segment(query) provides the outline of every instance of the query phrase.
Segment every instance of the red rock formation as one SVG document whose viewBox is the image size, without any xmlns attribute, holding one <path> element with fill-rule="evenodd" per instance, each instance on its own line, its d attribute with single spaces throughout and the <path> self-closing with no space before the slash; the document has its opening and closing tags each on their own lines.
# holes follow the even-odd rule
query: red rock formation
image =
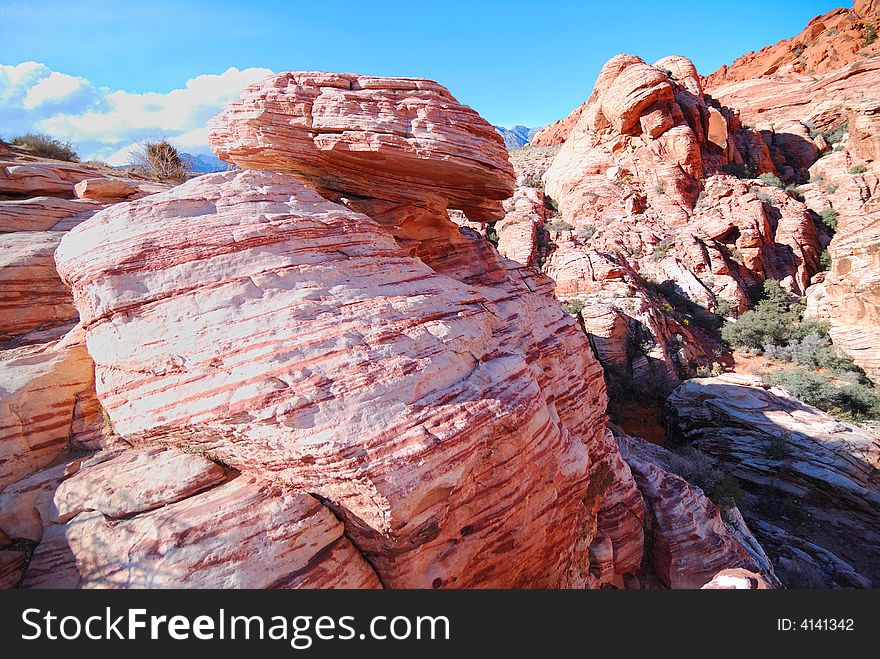
<svg viewBox="0 0 880 659">
<path fill-rule="evenodd" d="M 3 385 L 0 389 L 0 487 L 6 486 L 51 464 L 72 444 L 94 448 L 103 426 L 94 393 L 94 373 L 89 355 L 75 334 L 53 343 L 0 350 L 0 369 Z"/>
<path fill-rule="evenodd" d="M 741 568 L 735 568 L 722 570 L 712 578 L 712 580 L 705 584 L 701 589 L 744 590 L 753 590 L 768 589 L 769 587 L 766 581 L 759 575 Z"/>
<path fill-rule="evenodd" d="M 321 193 L 332 199 L 350 195 L 364 196 L 388 202 L 444 210 L 451 208 L 461 210 L 471 220 L 490 221 L 502 217 L 501 202 L 512 193 L 513 174 L 501 136 L 471 108 L 459 104 L 445 88 L 430 80 L 407 78 L 383 78 L 330 73 L 290 72 L 272 76 L 246 90 L 209 124 L 209 142 L 220 157 L 245 168 L 252 167 L 282 172 L 313 182 Z"/>
<path fill-rule="evenodd" d="M 842 8 L 833 10 L 825 15 L 815 17 L 799 35 L 742 56 L 729 65 L 724 65 L 704 79 L 708 87 L 715 87 L 728 82 L 748 80 L 764 76 L 782 76 L 799 73 L 818 74 L 834 71 L 854 62 L 880 54 L 880 42 L 867 43 L 865 26 L 877 27 L 880 22 L 880 13 L 874 0 L 856 0 L 852 11 Z"/>
<path fill-rule="evenodd" d="M 78 316 L 69 291 L 61 281 L 55 269 L 54 252 L 62 237 L 61 232 L 21 232 L 0 234 L 0 342 L 42 327 L 48 327 L 78 321 Z"/>
<path fill-rule="evenodd" d="M 376 575 L 343 534 L 343 526 L 322 504 L 306 494 L 243 475 L 218 486 L 210 474 L 219 468 L 205 458 L 179 453 L 155 468 L 145 469 L 142 457 L 124 452 L 117 456 L 93 458 L 96 468 L 86 465 L 72 478 L 62 483 L 54 499 L 58 509 L 28 565 L 22 586 L 26 588 L 93 587 L 158 588 L 292 588 L 311 587 L 380 588 Z M 96 499 L 93 490 L 96 483 L 112 487 L 115 501 Z M 197 480 L 170 487 L 168 480 L 182 469 Z M 92 474 L 92 470 L 104 468 L 104 473 Z"/>
<path fill-rule="evenodd" d="M 466 268 L 449 266 L 448 272 L 475 278 L 461 283 L 406 255 L 388 231 L 367 217 L 327 201 L 278 173 L 243 172 L 203 176 L 167 193 L 110 208 L 72 231 L 56 253 L 61 273 L 70 284 L 87 329 L 89 350 L 96 359 L 99 395 L 118 433 L 132 441 L 195 446 L 231 465 L 317 493 L 345 520 L 348 532 L 388 586 L 551 586 L 584 584 L 588 577 L 587 547 L 595 530 L 586 525 L 608 504 L 601 489 L 587 498 L 590 447 L 602 446 L 605 394 L 600 370 L 578 330 L 547 297 L 549 281 L 499 263 L 487 243 L 452 230 L 470 263 Z M 424 241 L 432 240 L 432 227 L 445 227 L 434 217 L 424 227 Z M 602 465 L 602 452 L 595 450 L 593 470 Z M 182 234 L 179 217 L 188 217 Z"/>
<path fill-rule="evenodd" d="M 140 188 L 128 181 L 122 179 L 98 177 L 82 180 L 74 186 L 74 193 L 78 198 L 91 199 L 107 202 L 119 201 L 134 196 L 139 192 Z"/>
<path fill-rule="evenodd" d="M 721 300 L 738 311 L 749 306 L 748 289 L 771 277 L 797 293 L 805 291 L 818 268 L 819 240 L 808 209 L 791 195 L 758 180 L 742 181 L 718 171 L 724 166 L 751 168 L 757 173 L 775 173 L 774 154 L 761 135 L 741 126 L 737 112 L 705 96 L 694 64 L 680 56 L 667 57 L 652 66 L 629 54 L 610 59 L 599 75 L 594 92 L 577 114 L 565 143 L 544 176 L 547 194 L 558 204 L 558 218 L 546 226 L 563 228 L 550 236 L 551 247 L 543 269 L 556 280 L 559 298 L 580 300 L 584 324 L 604 364 L 634 382 L 638 391 L 663 395 L 698 367 L 711 368 L 722 347 L 703 328 Z M 783 139 L 770 143 L 780 154 L 780 165 L 805 171 L 816 155 L 816 146 L 808 153 Z M 691 312 L 682 307 L 682 298 L 689 301 Z"/>
<path fill-rule="evenodd" d="M 618 432 L 616 434 L 623 457 L 632 470 L 647 509 L 646 530 L 650 537 L 650 554 L 646 557 L 654 574 L 666 586 L 672 588 L 698 588 L 710 581 L 720 569 L 743 568 L 760 573 L 773 586 L 779 585 L 768 559 L 735 508 L 726 511 L 726 515 L 697 488 L 671 471 L 677 457 L 663 448 Z"/>
</svg>

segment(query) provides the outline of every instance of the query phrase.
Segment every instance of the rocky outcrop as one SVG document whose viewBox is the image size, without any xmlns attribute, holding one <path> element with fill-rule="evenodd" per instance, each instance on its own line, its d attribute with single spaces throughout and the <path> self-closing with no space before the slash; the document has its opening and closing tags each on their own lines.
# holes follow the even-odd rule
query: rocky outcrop
<svg viewBox="0 0 880 659">
<path fill-rule="evenodd" d="M 649 580 L 642 574 L 641 581 L 650 584 L 650 578 L 657 578 L 668 588 L 699 588 L 710 582 L 719 570 L 742 568 L 763 574 L 762 581 L 775 587 L 779 585 L 769 560 L 735 508 L 724 511 L 706 497 L 700 489 L 674 473 L 677 456 L 662 448 L 616 430 L 615 434 L 624 459 L 630 467 L 646 504 L 646 535 L 650 539 L 646 556 Z"/>
<path fill-rule="evenodd" d="M 4 201 L 0 201 L 0 234 L 4 233 L 34 231 L 65 230 L 86 219 L 103 207 L 92 200 L 78 200 L 44 196 Z"/>
<path fill-rule="evenodd" d="M 103 430 L 103 423 L 94 393 L 94 374 L 91 360 L 77 332 L 51 343 L 0 350 L 0 369 L 3 385 L 0 391 L 0 487 L 13 483 L 53 463 L 71 446 L 95 448 Z"/>
<path fill-rule="evenodd" d="M 549 280 L 499 257 L 483 239 L 430 212 L 428 198 L 475 208 L 464 193 L 447 193 L 440 166 L 439 191 L 408 192 L 406 229 L 388 228 L 363 214 L 326 200 L 282 174 L 254 171 L 208 175 L 147 199 L 114 206 L 74 229 L 55 254 L 63 277 L 72 286 L 98 376 L 98 394 L 118 434 L 138 445 L 172 445 L 202 452 L 248 474 L 314 494 L 344 522 L 347 534 L 388 587 L 575 586 L 591 582 L 590 546 L 604 518 L 634 494 L 617 472 L 627 473 L 604 429 L 604 387 L 599 366 L 578 329 L 551 300 Z M 352 184 L 376 208 L 385 189 L 365 190 L 370 178 L 354 179 L 329 152 L 331 177 L 311 169 L 318 144 L 299 152 L 280 140 L 275 162 L 322 187 Z M 429 83 L 422 94 L 409 82 L 403 94 L 426 116 L 453 103 Z M 472 160 L 460 163 L 462 174 L 489 186 L 508 177 L 490 162 L 478 174 Z M 235 104 L 216 122 L 214 135 L 248 135 L 247 121 L 235 122 Z M 404 141 L 394 139 L 388 149 L 389 172 L 412 158 Z M 248 159 L 258 151 L 241 139 L 224 152 Z M 330 106 L 362 91 L 330 86 Z M 470 153 L 500 149 L 500 140 L 492 133 Z M 281 77 L 292 101 L 303 92 L 290 76 Z M 345 78 L 347 85 L 371 89 L 370 80 Z M 252 88 L 242 102 L 263 104 Z M 370 176 L 378 180 L 390 174 L 374 166 Z M 270 89 L 265 95 L 283 106 L 287 102 Z M 103 533 L 101 525 L 87 527 L 91 535 Z M 324 91 L 302 84 L 319 98 Z"/>
<path fill-rule="evenodd" d="M 841 8 L 813 18 L 799 35 L 741 56 L 729 65 L 724 65 L 705 78 L 707 85 L 713 87 L 731 82 L 749 80 L 762 77 L 786 77 L 796 74 L 810 75 L 827 73 L 880 54 L 880 45 L 870 39 L 866 31 L 866 26 L 876 28 L 880 22 L 880 14 L 874 0 L 856 0 L 852 10 Z"/>
<path fill-rule="evenodd" d="M 490 221 L 502 218 L 501 202 L 512 193 L 513 174 L 501 136 L 472 109 L 457 102 L 447 89 L 432 81 L 412 78 L 384 78 L 331 73 L 291 72 L 274 75 L 247 89 L 210 122 L 209 143 L 220 157 L 239 166 L 281 172 L 312 182 L 320 193 L 333 200 L 348 196 L 366 197 L 382 202 L 437 210 L 458 209 L 472 220 Z"/>
<path fill-rule="evenodd" d="M 714 459 L 738 480 L 746 494 L 742 506 L 746 520 L 775 561 L 778 575 L 790 585 L 864 585 L 880 578 L 880 555 L 877 551 L 877 523 L 880 516 L 880 440 L 870 432 L 840 422 L 751 377 L 726 374 L 717 378 L 689 380 L 680 386 L 667 400 L 667 416 L 671 441 L 688 443 Z M 784 561 L 770 547 L 785 545 L 788 558 Z M 797 544 L 788 537 L 799 538 Z"/>
<path fill-rule="evenodd" d="M 710 313 L 722 308 L 743 311 L 750 305 L 749 290 L 766 279 L 775 279 L 802 295 L 819 266 L 820 244 L 812 214 L 795 196 L 770 184 L 773 180 L 741 180 L 721 170 L 776 174 L 775 154 L 759 134 L 741 124 L 737 111 L 705 95 L 694 65 L 682 56 L 667 57 L 652 66 L 631 55 L 619 55 L 604 65 L 589 101 L 572 115 L 571 128 L 556 158 L 543 176 L 546 193 L 558 209 L 557 217 L 546 225 L 549 243 L 542 269 L 557 281 L 557 296 L 580 308 L 579 314 L 606 369 L 642 395 L 665 396 L 680 380 L 702 369 L 720 368 L 722 347 L 713 335 L 719 321 Z M 781 167 L 797 159 L 792 145 L 779 160 Z M 801 168 L 810 166 L 817 153 L 801 153 Z"/>
<path fill-rule="evenodd" d="M 90 458 L 74 475 L 60 483 L 48 508 L 47 526 L 29 564 L 22 585 L 26 588 L 108 588 L 283 588 L 310 587 L 379 588 L 377 576 L 344 536 L 342 524 L 313 497 L 251 476 L 232 476 L 228 481 L 223 470 L 206 458 L 170 450 L 154 449 L 147 452 L 129 451 Z"/>
<path fill-rule="evenodd" d="M 137 195 L 140 191 L 139 187 L 126 180 L 106 177 L 96 177 L 82 180 L 74 186 L 74 192 L 77 198 L 91 199 L 108 202 L 120 201 Z"/>
<path fill-rule="evenodd" d="M 55 269 L 54 252 L 62 237 L 61 232 L 20 232 L 0 234 L 0 343 L 33 330 L 73 322 L 79 319 L 69 291 L 61 281 Z"/>
<path fill-rule="evenodd" d="M 764 579 L 759 575 L 741 568 L 723 570 L 713 577 L 711 581 L 702 586 L 702 589 L 713 590 L 711 589 L 732 590 L 753 590 L 768 589 L 768 585 Z"/>
</svg>

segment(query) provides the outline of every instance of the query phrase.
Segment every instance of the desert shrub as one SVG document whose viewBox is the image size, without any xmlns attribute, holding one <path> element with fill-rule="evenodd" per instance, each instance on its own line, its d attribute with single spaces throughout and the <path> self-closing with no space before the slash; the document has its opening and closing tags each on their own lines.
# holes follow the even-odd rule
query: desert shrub
<svg viewBox="0 0 880 659">
<path fill-rule="evenodd" d="M 662 195 L 665 194 L 666 189 L 665 184 L 661 181 L 658 180 L 655 184 L 654 186 L 654 190 L 658 195 Z"/>
<path fill-rule="evenodd" d="M 866 171 L 866 167 L 863 165 L 854 165 L 849 169 L 849 173 L 855 175 L 863 173 Z"/>
<path fill-rule="evenodd" d="M 734 312 L 733 306 L 730 301 L 720 298 L 716 300 L 715 314 L 722 318 L 727 318 L 732 316 Z"/>
<path fill-rule="evenodd" d="M 735 163 L 729 163 L 729 164 L 722 166 L 722 171 L 732 175 L 740 179 L 752 179 L 756 178 L 756 165 L 752 163 L 739 164 Z"/>
<path fill-rule="evenodd" d="M 558 212 L 558 202 L 547 195 L 545 195 L 545 207 L 550 210 L 554 212 Z"/>
<path fill-rule="evenodd" d="M 596 233 L 596 227 L 591 225 L 587 225 L 579 230 L 576 234 L 576 237 L 581 240 L 584 241 L 590 240 Z"/>
<path fill-rule="evenodd" d="M 764 173 L 759 176 L 760 180 L 766 185 L 782 189 L 786 187 L 784 182 L 780 178 L 774 174 L 770 173 Z"/>
<path fill-rule="evenodd" d="M 655 248 L 651 258 L 653 262 L 659 261 L 666 257 L 675 244 L 675 241 L 671 238 L 664 238 Z"/>
<path fill-rule="evenodd" d="M 880 394 L 868 384 L 856 383 L 837 384 L 825 375 L 801 367 L 772 373 L 767 379 L 769 383 L 787 390 L 791 395 L 808 404 L 830 413 L 837 417 L 849 420 L 880 419 Z"/>
<path fill-rule="evenodd" d="M 487 224 L 486 233 L 486 240 L 490 243 L 497 248 L 499 243 L 499 235 L 498 235 L 495 222 Z"/>
<path fill-rule="evenodd" d="M 802 309 L 800 305 L 792 300 L 791 296 L 774 280 L 766 280 L 759 293 L 760 299 L 754 308 L 744 313 L 735 321 L 726 321 L 721 330 L 722 339 L 730 346 L 738 348 L 755 348 L 762 349 L 767 345 L 786 345 L 790 339 L 797 337 L 796 328 L 801 319 Z"/>
<path fill-rule="evenodd" d="M 866 24 L 862 27 L 861 35 L 862 33 L 862 46 L 868 46 L 872 44 L 877 40 L 878 34 L 875 28 L 872 25 Z"/>
<path fill-rule="evenodd" d="M 540 176 L 528 176 L 523 182 L 523 184 L 529 187 L 540 189 L 543 189 L 544 187 L 543 181 L 541 180 Z"/>
<path fill-rule="evenodd" d="M 834 208 L 828 207 L 819 212 L 819 218 L 822 224 L 832 233 L 836 230 L 838 222 L 838 212 Z"/>
<path fill-rule="evenodd" d="M 782 460 L 791 456 L 791 451 L 788 444 L 792 435 L 788 432 L 783 432 L 768 439 L 763 448 L 765 454 L 769 459 Z"/>
<path fill-rule="evenodd" d="M 722 508 L 729 508 L 734 506 L 742 494 L 737 480 L 716 466 L 714 460 L 709 456 L 687 444 L 676 448 L 668 463 L 670 471 L 703 490 L 707 497 Z"/>
<path fill-rule="evenodd" d="M 130 164 L 134 167 L 141 170 L 159 181 L 177 184 L 181 183 L 187 179 L 187 168 L 176 148 L 165 139 L 155 142 L 146 142 L 142 144 L 132 154 L 130 158 Z"/>
<path fill-rule="evenodd" d="M 554 232 L 571 232 L 574 228 L 572 225 L 564 221 L 560 220 L 546 224 L 547 230 Z"/>
<path fill-rule="evenodd" d="M 580 299 L 576 298 L 564 301 L 560 304 L 565 312 L 575 316 L 579 315 L 583 309 L 584 305 L 584 301 Z"/>
<path fill-rule="evenodd" d="M 759 201 L 770 206 L 774 206 L 776 202 L 774 198 L 765 192 L 756 187 L 751 187 L 749 191 L 755 195 Z"/>
<path fill-rule="evenodd" d="M 827 194 L 833 194 L 837 190 L 839 186 L 836 184 L 826 184 L 825 189 Z"/>
<path fill-rule="evenodd" d="M 72 162 L 79 162 L 79 158 L 74 147 L 69 142 L 65 142 L 44 134 L 38 134 L 28 133 L 11 138 L 11 144 L 17 146 L 27 149 L 31 153 L 37 156 Z"/>
<path fill-rule="evenodd" d="M 843 122 L 832 129 L 828 131 L 824 131 L 820 133 L 827 142 L 832 145 L 840 142 L 844 134 L 848 132 L 848 122 Z"/>
</svg>

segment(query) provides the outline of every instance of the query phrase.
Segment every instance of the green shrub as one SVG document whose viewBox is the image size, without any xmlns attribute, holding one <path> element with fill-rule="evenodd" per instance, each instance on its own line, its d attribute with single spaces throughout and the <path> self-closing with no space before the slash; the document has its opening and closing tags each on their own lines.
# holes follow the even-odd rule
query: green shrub
<svg viewBox="0 0 880 659">
<path fill-rule="evenodd" d="M 786 187 L 784 182 L 777 176 L 771 173 L 764 173 L 759 176 L 759 179 L 766 185 L 782 189 Z"/>
<path fill-rule="evenodd" d="M 538 176 L 531 176 L 526 178 L 523 182 L 524 185 L 530 187 L 539 189 L 543 189 L 544 185 L 542 179 Z"/>
<path fill-rule="evenodd" d="M 34 155 L 59 160 L 74 162 L 79 162 L 79 158 L 74 148 L 69 142 L 65 142 L 44 134 L 29 134 L 20 135 L 12 138 L 10 144 L 24 148 Z"/>
<path fill-rule="evenodd" d="M 548 223 L 546 226 L 547 230 L 554 232 L 571 232 L 574 228 L 572 225 L 564 221 L 560 220 L 554 222 Z"/>
<path fill-rule="evenodd" d="M 496 229 L 496 223 L 492 222 L 487 225 L 486 234 L 486 240 L 490 243 L 497 248 L 499 243 L 499 236 Z"/>
<path fill-rule="evenodd" d="M 756 165 L 752 163 L 739 164 L 735 163 L 731 163 L 722 166 L 722 171 L 732 175 L 740 179 L 752 179 L 756 178 Z"/>
<path fill-rule="evenodd" d="M 801 367 L 772 373 L 767 379 L 769 383 L 783 388 L 800 400 L 840 418 L 849 420 L 880 419 L 880 394 L 871 386 L 861 383 L 850 383 L 838 385 L 825 375 Z"/>
<path fill-rule="evenodd" d="M 579 315 L 583 309 L 584 305 L 584 301 L 580 299 L 576 298 L 564 301 L 560 304 L 565 312 L 575 316 Z"/>
<path fill-rule="evenodd" d="M 791 438 L 791 434 L 787 432 L 783 432 L 770 438 L 764 445 L 764 453 L 769 459 L 778 460 L 783 460 L 791 456 L 791 452 L 788 443 Z"/>
<path fill-rule="evenodd" d="M 837 228 L 839 213 L 833 208 L 829 207 L 824 209 L 818 214 L 821 222 L 832 234 Z"/>
<path fill-rule="evenodd" d="M 876 29 L 871 25 L 867 24 L 862 27 L 862 46 L 868 46 L 874 43 L 877 39 L 878 35 Z"/>
<path fill-rule="evenodd" d="M 830 253 L 828 249 L 824 249 L 820 254 L 819 259 L 819 265 L 820 271 L 827 271 L 831 269 L 832 263 L 832 259 Z"/>
<path fill-rule="evenodd" d="M 833 194 L 837 190 L 839 186 L 836 184 L 826 184 L 825 189 L 827 194 Z"/>
<path fill-rule="evenodd" d="M 651 260 L 656 262 L 662 260 L 670 251 L 675 246 L 675 241 L 671 238 L 668 237 L 661 240 L 661 241 L 655 248 L 653 254 L 652 252 Z"/>
<path fill-rule="evenodd" d="M 771 206 L 775 206 L 776 200 L 770 195 L 756 187 L 751 187 L 749 191 L 755 195 L 759 201 L 763 203 Z"/>
<path fill-rule="evenodd" d="M 545 194 L 545 207 L 553 211 L 554 212 L 558 212 L 558 202 Z"/>
<path fill-rule="evenodd" d="M 865 172 L 867 168 L 863 165 L 854 165 L 849 169 L 849 173 L 854 175 L 861 174 Z"/>
<path fill-rule="evenodd" d="M 727 320 L 721 328 L 722 339 L 730 346 L 744 349 L 748 348 L 761 349 L 768 345 L 787 345 L 791 340 L 803 338 L 805 332 L 820 332 L 814 321 L 804 321 L 808 324 L 802 328 L 803 305 L 797 301 L 774 280 L 766 280 L 757 293 L 759 299 L 754 308 L 742 314 L 738 320 Z"/>
<path fill-rule="evenodd" d="M 576 234 L 576 237 L 581 240 L 584 241 L 590 240 L 596 233 L 596 228 L 591 225 L 587 225 L 579 230 Z"/>
<path fill-rule="evenodd" d="M 727 318 L 733 316 L 734 311 L 731 302 L 725 299 L 721 298 L 716 300 L 715 314 L 722 318 Z"/>
</svg>

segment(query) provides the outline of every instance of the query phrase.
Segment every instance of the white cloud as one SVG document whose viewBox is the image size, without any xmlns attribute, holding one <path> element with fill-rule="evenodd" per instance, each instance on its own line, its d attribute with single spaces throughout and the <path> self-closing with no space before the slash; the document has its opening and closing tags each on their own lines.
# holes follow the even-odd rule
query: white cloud
<svg viewBox="0 0 880 659">
<path fill-rule="evenodd" d="M 40 79 L 37 83 L 27 90 L 22 103 L 25 109 L 31 110 L 45 104 L 59 104 L 69 102 L 76 96 L 80 94 L 96 95 L 98 93 L 87 79 L 56 72 L 51 72 L 48 77 Z"/>
<path fill-rule="evenodd" d="M 0 65 L 0 124 L 7 137 L 24 132 L 42 132 L 73 143 L 84 159 L 103 159 L 113 164 L 124 164 L 133 145 L 143 140 L 164 137 L 191 153 L 208 153 L 206 121 L 240 93 L 243 88 L 271 74 L 272 70 L 260 68 L 237 69 L 233 67 L 220 74 L 204 74 L 188 80 L 183 87 L 164 93 L 151 92 L 137 93 L 96 87 L 87 79 L 53 71 L 35 61 L 14 66 Z"/>
</svg>

